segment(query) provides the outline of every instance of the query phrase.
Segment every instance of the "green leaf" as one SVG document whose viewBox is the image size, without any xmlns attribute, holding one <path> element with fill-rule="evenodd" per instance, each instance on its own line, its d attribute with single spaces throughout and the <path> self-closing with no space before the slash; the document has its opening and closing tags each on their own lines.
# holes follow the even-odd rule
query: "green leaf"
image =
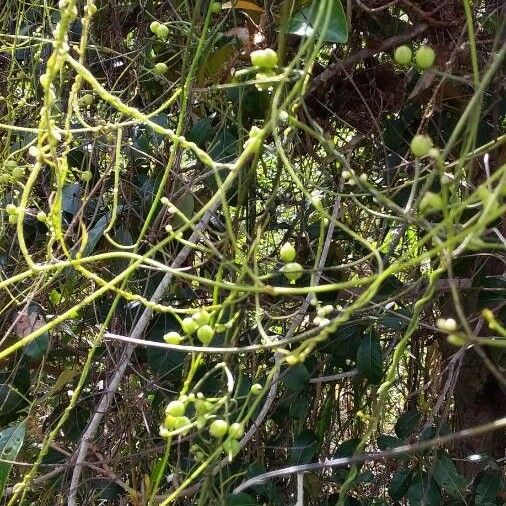
<svg viewBox="0 0 506 506">
<path fill-rule="evenodd" d="M 474 494 L 474 504 L 481 506 L 484 506 L 488 502 L 494 502 L 501 487 L 501 478 L 500 473 L 492 471 L 485 471 L 479 478 L 475 487 Z"/>
<path fill-rule="evenodd" d="M 44 356 L 49 344 L 49 333 L 45 332 L 32 341 L 27 345 L 25 346 L 24 351 L 28 356 L 34 360 L 37 360 Z"/>
<path fill-rule="evenodd" d="M 408 489 L 407 494 L 410 506 L 441 506 L 441 496 L 440 491 L 435 481 L 429 479 L 426 473 L 417 473 L 413 479 Z"/>
<path fill-rule="evenodd" d="M 83 250 L 82 256 L 85 257 L 90 255 L 94 250 L 98 242 L 101 238 L 108 224 L 109 218 L 107 215 L 103 215 L 88 232 L 88 239 L 86 244 Z"/>
<path fill-rule="evenodd" d="M 372 332 L 368 332 L 362 339 L 361 343 L 357 352 L 356 363 L 358 371 L 373 384 L 378 384 L 381 380 L 383 374 L 382 353 L 380 342 L 375 338 Z"/>
<path fill-rule="evenodd" d="M 303 364 L 298 364 L 288 368 L 283 376 L 282 381 L 287 388 L 292 391 L 303 391 L 309 382 L 310 375 L 305 365 Z"/>
<path fill-rule="evenodd" d="M 320 0 L 314 0 L 311 5 L 303 8 L 289 20 L 287 32 L 296 35 L 303 37 L 320 36 L 320 28 L 316 25 L 316 21 L 320 4 Z M 330 12 L 330 17 L 326 31 L 324 35 L 324 41 L 334 43 L 345 43 L 348 39 L 348 31 L 346 17 L 340 0 L 333 0 Z M 323 25 L 323 19 L 319 22 Z"/>
<path fill-rule="evenodd" d="M 412 470 L 402 469 L 395 473 L 392 477 L 390 482 L 388 486 L 388 492 L 391 498 L 395 500 L 399 500 L 406 495 L 411 483 L 412 479 Z"/>
<path fill-rule="evenodd" d="M 354 454 L 356 449 L 360 442 L 360 438 L 352 438 L 341 443 L 337 448 L 334 453 L 334 458 L 339 458 L 350 457 Z"/>
<path fill-rule="evenodd" d="M 170 379 L 173 384 L 174 389 L 177 381 L 179 382 L 186 353 L 172 350 L 164 350 L 153 347 L 149 347 L 146 352 L 148 364 L 150 369 L 157 379 L 165 381 Z M 170 331 L 181 331 L 180 326 L 177 320 L 170 314 L 159 315 L 152 325 L 148 333 L 147 338 L 152 341 L 163 342 L 163 336 Z"/>
<path fill-rule="evenodd" d="M 25 435 L 25 424 L 23 420 L 20 424 L 9 427 L 0 432 L 0 497 L 2 497 L 5 486 L 12 464 L 4 461 L 15 461 L 19 451 L 23 443 Z"/>
<path fill-rule="evenodd" d="M 258 504 L 254 497 L 250 496 L 249 494 L 243 493 L 237 494 L 230 494 L 227 498 L 226 502 L 226 506 L 257 506 Z"/>
<path fill-rule="evenodd" d="M 290 463 L 295 465 L 309 463 L 317 451 L 318 440 L 315 434 L 310 431 L 305 430 L 296 436 L 290 455 Z"/>
<path fill-rule="evenodd" d="M 382 451 L 389 449 L 396 448 L 405 444 L 405 441 L 394 436 L 386 435 L 382 434 L 377 438 L 377 442 L 378 448 Z"/>
<path fill-rule="evenodd" d="M 395 425 L 395 432 L 399 438 L 404 438 L 409 437 L 413 432 L 418 425 L 422 417 L 421 413 L 415 410 L 410 410 L 401 415 L 397 421 Z"/>
<path fill-rule="evenodd" d="M 464 499 L 465 494 L 466 480 L 463 476 L 459 474 L 452 459 L 445 455 L 443 455 L 437 460 L 432 471 L 432 476 L 439 486 L 453 496 L 459 498 Z"/>
</svg>

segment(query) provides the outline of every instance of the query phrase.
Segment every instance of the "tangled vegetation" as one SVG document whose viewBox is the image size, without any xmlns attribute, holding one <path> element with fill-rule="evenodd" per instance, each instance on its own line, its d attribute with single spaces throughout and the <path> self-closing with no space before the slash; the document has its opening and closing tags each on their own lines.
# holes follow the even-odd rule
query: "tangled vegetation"
<svg viewBox="0 0 506 506">
<path fill-rule="evenodd" d="M 0 492 L 2 504 L 261 505 L 501 505 L 506 499 L 504 474 L 506 439 L 506 99 L 504 73 L 506 26 L 502 1 L 494 0 L 234 0 L 221 3 L 207 0 L 3 0 L 0 6 L 0 326 Z"/>
</svg>

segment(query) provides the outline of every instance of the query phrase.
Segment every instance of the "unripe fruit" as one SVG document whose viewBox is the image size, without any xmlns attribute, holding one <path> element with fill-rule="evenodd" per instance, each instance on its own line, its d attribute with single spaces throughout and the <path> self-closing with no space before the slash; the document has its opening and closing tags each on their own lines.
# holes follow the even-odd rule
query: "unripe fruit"
<svg viewBox="0 0 506 506">
<path fill-rule="evenodd" d="M 448 333 L 457 331 L 457 322 L 452 318 L 439 318 L 436 322 L 436 326 L 441 330 Z"/>
<path fill-rule="evenodd" d="M 411 151 L 415 157 L 423 157 L 427 155 L 431 149 L 433 145 L 431 138 L 428 136 L 420 134 L 416 134 L 413 138 L 410 144 Z"/>
<path fill-rule="evenodd" d="M 14 215 L 17 213 L 18 209 L 18 207 L 11 203 L 6 205 L 6 211 L 8 215 Z"/>
<path fill-rule="evenodd" d="M 214 420 L 211 424 L 209 428 L 209 431 L 210 435 L 216 438 L 221 438 L 225 436 L 227 432 L 229 427 L 227 422 L 225 420 L 217 419 L 219 420 Z"/>
<path fill-rule="evenodd" d="M 82 181 L 87 182 L 91 181 L 93 175 L 91 171 L 85 171 L 81 173 L 80 177 Z"/>
<path fill-rule="evenodd" d="M 208 324 L 210 320 L 210 316 L 208 312 L 204 310 L 198 312 L 193 314 L 192 317 L 199 326 L 203 326 Z"/>
<path fill-rule="evenodd" d="M 183 339 L 183 337 L 177 332 L 173 331 L 166 334 L 165 334 L 163 338 L 166 343 L 169 344 L 180 344 L 180 343 Z"/>
<path fill-rule="evenodd" d="M 8 160 L 4 163 L 4 167 L 11 170 L 17 167 L 17 162 L 14 160 Z"/>
<path fill-rule="evenodd" d="M 165 39 L 168 37 L 169 33 L 169 29 L 167 26 L 160 24 L 158 28 L 157 27 L 156 35 L 161 39 Z"/>
<path fill-rule="evenodd" d="M 428 191 L 424 195 L 420 203 L 420 212 L 427 214 L 434 212 L 440 211 L 443 207 L 443 201 L 441 195 Z"/>
<path fill-rule="evenodd" d="M 287 355 L 285 359 L 286 363 L 291 366 L 298 364 L 300 362 L 300 358 L 298 356 L 294 355 Z"/>
<path fill-rule="evenodd" d="M 192 334 L 197 328 L 197 323 L 190 317 L 185 317 L 181 322 L 181 326 L 184 334 L 187 335 Z"/>
<path fill-rule="evenodd" d="M 225 452 L 228 456 L 230 461 L 238 454 L 241 449 L 240 443 L 235 439 L 228 439 L 223 442 L 223 448 Z"/>
<path fill-rule="evenodd" d="M 165 413 L 171 415 L 175 417 L 179 417 L 184 415 L 185 411 L 185 407 L 184 403 L 179 400 L 175 400 L 170 402 L 167 406 L 165 410 Z"/>
<path fill-rule="evenodd" d="M 211 12 L 213 13 L 217 13 L 221 11 L 222 9 L 222 3 L 218 2 L 213 2 L 211 5 Z"/>
<path fill-rule="evenodd" d="M 427 69 L 433 66 L 435 59 L 435 53 L 433 49 L 428 46 L 421 46 L 416 52 L 415 56 L 415 60 L 418 67 L 422 69 Z"/>
<path fill-rule="evenodd" d="M 180 416 L 175 419 L 174 428 L 175 430 L 180 429 L 187 426 L 191 424 L 191 422 L 189 418 L 185 416 Z"/>
<path fill-rule="evenodd" d="M 174 415 L 167 414 L 165 417 L 164 421 L 164 425 L 166 428 L 171 430 L 174 429 L 177 417 L 173 416 Z"/>
<path fill-rule="evenodd" d="M 461 347 L 467 344 L 467 341 L 463 338 L 457 335 L 455 335 L 451 334 L 453 335 L 448 335 L 447 339 L 448 343 L 452 344 L 452 345 Z"/>
<path fill-rule="evenodd" d="M 13 214 L 11 214 L 10 216 L 9 214 L 8 220 L 9 224 L 13 224 L 12 225 L 17 223 L 17 216 Z"/>
<path fill-rule="evenodd" d="M 262 384 L 256 383 L 251 386 L 250 391 L 253 395 L 259 395 L 263 390 Z"/>
<path fill-rule="evenodd" d="M 25 168 L 17 166 L 19 167 L 15 167 L 12 171 L 12 177 L 17 180 L 17 179 L 21 178 L 24 174 L 24 169 Z"/>
<path fill-rule="evenodd" d="M 197 399 L 194 404 L 197 414 L 202 415 L 209 413 L 213 408 L 213 404 L 207 400 Z"/>
<path fill-rule="evenodd" d="M 287 263 L 293 262 L 296 256 L 296 252 L 295 248 L 291 243 L 287 242 L 285 242 L 282 246 L 280 250 L 280 254 L 279 256 L 281 261 Z"/>
<path fill-rule="evenodd" d="M 302 276 L 303 272 L 303 268 L 299 263 L 295 262 L 291 262 L 283 266 L 281 270 L 284 274 L 287 279 L 292 283 L 293 283 Z"/>
<path fill-rule="evenodd" d="M 276 52 L 269 48 L 264 50 L 258 50 L 251 52 L 250 56 L 252 64 L 257 67 L 265 69 L 272 69 L 278 66 L 278 56 Z"/>
<path fill-rule="evenodd" d="M 209 344 L 212 340 L 214 336 L 215 333 L 213 328 L 212 327 L 208 325 L 204 325 L 197 330 L 197 336 L 200 341 L 205 345 Z"/>
<path fill-rule="evenodd" d="M 45 212 L 43 211 L 39 211 L 36 216 L 37 220 L 41 222 L 45 222 L 47 220 L 47 216 Z"/>
<path fill-rule="evenodd" d="M 86 106 L 84 107 L 89 107 L 93 105 L 94 99 L 93 95 L 89 93 L 87 93 L 81 97 L 79 101 L 81 105 Z"/>
<path fill-rule="evenodd" d="M 97 13 L 98 9 L 96 5 L 94 4 L 93 4 L 88 7 L 88 11 L 90 15 L 95 15 Z"/>
<path fill-rule="evenodd" d="M 155 65 L 153 69 L 153 72 L 158 75 L 162 75 L 165 74 L 168 70 L 168 68 L 166 64 L 162 62 L 160 62 Z"/>
<path fill-rule="evenodd" d="M 402 46 L 397 47 L 394 53 L 394 58 L 396 62 L 400 65 L 408 65 L 410 62 L 412 58 L 412 53 L 411 49 L 407 46 L 406 45 L 402 45 Z"/>
<path fill-rule="evenodd" d="M 234 423 L 230 425 L 229 430 L 229 436 L 234 439 L 240 439 L 244 434 L 244 428 L 242 424 L 238 423 Z"/>
<path fill-rule="evenodd" d="M 161 26 L 159 22 L 157 21 L 152 21 L 150 25 L 150 31 L 155 34 L 157 34 L 157 32 L 160 26 Z"/>
</svg>

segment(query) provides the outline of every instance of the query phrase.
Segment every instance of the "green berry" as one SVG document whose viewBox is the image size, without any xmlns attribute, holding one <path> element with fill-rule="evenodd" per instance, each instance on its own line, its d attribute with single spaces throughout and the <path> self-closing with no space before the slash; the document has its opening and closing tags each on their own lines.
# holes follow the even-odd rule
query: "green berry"
<svg viewBox="0 0 506 506">
<path fill-rule="evenodd" d="M 83 182 L 88 182 L 92 180 L 93 174 L 92 172 L 88 170 L 81 173 L 80 177 Z"/>
<path fill-rule="evenodd" d="M 463 338 L 457 335 L 452 334 L 447 336 L 447 339 L 448 343 L 452 344 L 452 345 L 460 347 L 466 345 L 467 341 Z"/>
<path fill-rule="evenodd" d="M 197 414 L 202 415 L 209 413 L 213 408 L 213 404 L 207 400 L 197 399 L 194 403 L 195 409 L 197 413 Z"/>
<path fill-rule="evenodd" d="M 175 400 L 170 402 L 167 406 L 165 410 L 165 413 L 171 415 L 175 417 L 179 417 L 184 415 L 185 411 L 185 407 L 184 403 L 179 400 Z"/>
<path fill-rule="evenodd" d="M 431 138 L 428 136 L 420 134 L 416 134 L 413 138 L 410 145 L 412 152 L 414 156 L 419 158 L 423 157 L 427 155 L 431 149 L 433 145 Z"/>
<path fill-rule="evenodd" d="M 230 439 L 225 440 L 222 445 L 224 450 L 227 454 L 229 458 L 229 460 L 231 460 L 240 452 L 241 448 L 240 443 L 235 439 L 230 438 Z"/>
<path fill-rule="evenodd" d="M 175 428 L 176 420 L 178 418 L 172 415 L 168 414 L 165 416 L 164 423 L 164 427 L 171 430 Z"/>
<path fill-rule="evenodd" d="M 227 432 L 229 427 L 227 422 L 226 421 L 221 419 L 217 419 L 212 422 L 209 428 L 209 431 L 210 435 L 216 438 L 221 438 L 225 436 Z"/>
<path fill-rule="evenodd" d="M 184 335 L 189 335 L 193 333 L 197 328 L 197 323 L 190 317 L 186 317 L 181 321 L 181 325 Z"/>
<path fill-rule="evenodd" d="M 17 180 L 18 179 L 20 179 L 24 174 L 24 169 L 25 168 L 17 166 L 19 167 L 14 168 L 12 172 L 12 177 Z"/>
<path fill-rule="evenodd" d="M 296 256 L 296 252 L 295 248 L 291 243 L 287 242 L 285 242 L 282 246 L 280 250 L 280 254 L 279 256 L 281 261 L 285 263 L 289 263 L 294 261 Z"/>
<path fill-rule="evenodd" d="M 251 386 L 250 391 L 255 396 L 260 394 L 263 390 L 262 384 L 256 383 Z"/>
<path fill-rule="evenodd" d="M 157 63 L 154 67 L 153 72 L 158 75 L 163 75 L 168 72 L 168 67 L 165 63 L 161 62 L 159 63 Z"/>
<path fill-rule="evenodd" d="M 13 224 L 12 225 L 17 223 L 17 216 L 13 214 L 10 214 L 8 218 L 9 224 Z"/>
<path fill-rule="evenodd" d="M 175 418 L 174 429 L 180 429 L 187 426 L 191 424 L 191 423 L 190 419 L 186 416 L 180 416 Z"/>
<path fill-rule="evenodd" d="M 283 266 L 281 270 L 284 274 L 287 279 L 292 283 L 293 283 L 302 276 L 303 272 L 303 268 L 299 263 L 295 262 L 291 262 Z"/>
<path fill-rule="evenodd" d="M 166 334 L 165 334 L 163 338 L 166 343 L 169 344 L 180 344 L 180 343 L 183 339 L 183 337 L 177 332 L 173 331 Z"/>
<path fill-rule="evenodd" d="M 208 312 L 204 310 L 202 310 L 195 313 L 191 316 L 199 326 L 203 326 L 208 324 L 210 320 L 210 316 Z"/>
<path fill-rule="evenodd" d="M 415 56 L 415 60 L 417 65 L 420 69 L 427 69 L 433 66 L 435 59 L 435 52 L 431 47 L 427 46 L 421 46 L 416 52 Z"/>
<path fill-rule="evenodd" d="M 88 13 L 93 16 L 94 15 L 97 13 L 98 9 L 96 5 L 94 4 L 90 4 L 88 8 Z"/>
<path fill-rule="evenodd" d="M 150 25 L 150 30 L 153 34 L 157 34 L 157 32 L 159 28 L 161 25 L 158 21 L 152 21 Z"/>
<path fill-rule="evenodd" d="M 214 13 L 219 13 L 222 9 L 222 3 L 220 2 L 213 2 L 211 5 L 211 12 Z"/>
<path fill-rule="evenodd" d="M 45 222 L 47 220 L 47 216 L 45 212 L 43 211 L 39 211 L 36 216 L 37 220 L 41 222 Z"/>
<path fill-rule="evenodd" d="M 264 50 L 258 50 L 251 52 L 250 56 L 252 64 L 257 67 L 265 69 L 272 69 L 278 66 L 278 56 L 276 52 L 269 48 Z"/>
<path fill-rule="evenodd" d="M 407 46 L 406 45 L 402 45 L 402 46 L 397 47 L 394 53 L 394 58 L 396 62 L 397 63 L 404 66 L 409 64 L 412 58 L 412 53 L 411 49 Z"/>
<path fill-rule="evenodd" d="M 243 436 L 244 432 L 244 428 L 242 424 L 238 423 L 234 423 L 230 425 L 229 430 L 229 436 L 234 439 L 239 439 Z"/>
<path fill-rule="evenodd" d="M 84 95 L 79 99 L 80 104 L 86 107 L 90 107 L 92 106 L 94 102 L 94 98 L 92 94 L 88 93 Z"/>
<path fill-rule="evenodd" d="M 291 355 L 287 355 L 285 359 L 286 363 L 291 366 L 298 364 L 300 361 L 301 363 L 300 357 L 296 355 L 290 354 Z"/>
<path fill-rule="evenodd" d="M 197 336 L 200 341 L 205 345 L 209 344 L 212 340 L 215 334 L 214 330 L 211 326 L 207 325 L 204 325 L 198 329 L 197 332 Z"/>
<path fill-rule="evenodd" d="M 16 161 L 14 160 L 8 160 L 4 163 L 4 167 L 11 170 L 17 167 L 18 165 Z"/>
<path fill-rule="evenodd" d="M 164 40 L 168 37 L 169 33 L 169 28 L 166 26 L 162 24 L 160 24 L 157 29 L 156 34 L 159 38 Z"/>
<path fill-rule="evenodd" d="M 420 211 L 424 214 L 428 214 L 439 211 L 443 208 L 443 201 L 441 195 L 433 192 L 427 191 L 420 202 Z"/>
<path fill-rule="evenodd" d="M 8 215 L 13 215 L 17 214 L 18 208 L 14 204 L 10 203 L 6 205 L 6 211 Z"/>
</svg>

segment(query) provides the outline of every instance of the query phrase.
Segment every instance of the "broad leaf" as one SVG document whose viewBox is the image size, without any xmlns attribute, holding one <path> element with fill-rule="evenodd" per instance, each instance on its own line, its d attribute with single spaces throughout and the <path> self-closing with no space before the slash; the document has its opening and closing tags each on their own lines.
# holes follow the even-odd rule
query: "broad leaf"
<svg viewBox="0 0 506 506">
<path fill-rule="evenodd" d="M 408 489 L 407 494 L 410 506 L 441 506 L 441 496 L 440 491 L 435 481 L 428 478 L 426 473 L 417 473 L 414 477 Z"/>
<path fill-rule="evenodd" d="M 401 469 L 395 473 L 392 477 L 390 482 L 388 486 L 388 492 L 391 498 L 395 500 L 400 500 L 407 492 L 412 480 L 412 470 Z"/>
<path fill-rule="evenodd" d="M 0 497 L 2 497 L 4 488 L 7 481 L 8 475 L 13 464 L 5 461 L 15 461 L 19 451 L 23 443 L 25 435 L 25 424 L 23 420 L 20 424 L 9 427 L 0 432 Z"/>
<path fill-rule="evenodd" d="M 492 471 L 485 471 L 478 479 L 474 491 L 474 504 L 481 506 L 485 505 L 487 503 L 494 502 L 501 487 L 501 477 L 499 473 Z"/>
<path fill-rule="evenodd" d="M 381 380 L 383 374 L 382 353 L 381 346 L 378 340 L 374 336 L 372 332 L 368 332 L 362 339 L 360 346 L 357 352 L 356 363 L 358 371 L 373 384 L 378 384 Z"/>
<path fill-rule="evenodd" d="M 323 2 L 319 0 L 313 0 L 311 5 L 304 7 L 289 20 L 288 33 L 305 37 L 320 36 L 320 26 L 324 26 L 324 19 L 320 17 L 320 25 L 316 26 L 319 7 Z M 334 43 L 345 43 L 348 39 L 348 31 L 346 17 L 340 0 L 329 0 L 333 3 L 330 9 L 330 17 L 324 37 L 324 41 Z M 322 6 L 323 10 L 326 7 Z"/>
<path fill-rule="evenodd" d="M 401 415 L 397 421 L 395 425 L 395 432 L 399 438 L 405 438 L 410 436 L 418 425 L 420 421 L 422 416 L 419 412 L 414 410 L 410 410 Z"/>
<path fill-rule="evenodd" d="M 318 441 L 316 435 L 310 431 L 304 430 L 298 435 L 296 437 L 293 444 L 290 455 L 290 463 L 295 464 L 304 464 L 309 463 L 315 454 L 317 449 Z"/>
<path fill-rule="evenodd" d="M 437 460 L 432 471 L 432 476 L 439 486 L 453 496 L 459 498 L 463 499 L 465 495 L 466 479 L 458 473 L 454 463 L 452 459 L 444 455 Z"/>
</svg>

